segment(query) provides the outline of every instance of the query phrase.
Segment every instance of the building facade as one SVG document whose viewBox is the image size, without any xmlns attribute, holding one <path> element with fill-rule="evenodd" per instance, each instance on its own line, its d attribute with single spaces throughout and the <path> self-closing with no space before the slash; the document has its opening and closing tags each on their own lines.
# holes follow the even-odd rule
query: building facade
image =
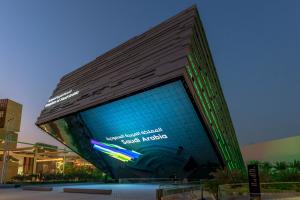
<svg viewBox="0 0 300 200">
<path fill-rule="evenodd" d="M 14 159 L 10 159 L 9 150 L 15 149 L 17 145 L 18 133 L 20 130 L 22 110 L 22 105 L 18 103 L 8 99 L 0 99 L 0 181 L 1 183 L 9 179 L 16 174 L 18 169 L 18 165 Z"/>
<path fill-rule="evenodd" d="M 25 147 L 21 147 L 14 150 L 10 152 L 11 156 L 18 162 L 18 173 L 15 173 L 15 175 L 22 175 L 26 176 L 31 175 L 39 175 L 60 174 L 65 174 L 65 166 L 71 166 L 75 168 L 82 166 L 89 166 L 93 169 L 93 166 L 74 153 L 68 150 L 64 149 L 60 149 L 56 146 L 51 145 L 43 143 L 38 143 Z"/>
<path fill-rule="evenodd" d="M 300 150 L 299 146 L 300 142 L 300 136 L 291 136 L 293 137 L 289 137 L 272 140 L 262 142 L 253 144 L 246 145 L 241 148 L 242 153 L 245 161 L 247 162 L 255 160 L 263 162 L 291 162 L 295 160 L 300 160 Z"/>
<path fill-rule="evenodd" d="M 0 99 L 0 142 L 0 148 L 4 148 L 4 142 L 5 138 L 8 140 L 17 141 L 18 133 L 20 130 L 21 121 L 22 109 L 22 105 L 18 103 L 8 99 Z M 17 144 L 12 142 L 8 144 L 10 146 L 7 148 L 15 148 Z"/>
<path fill-rule="evenodd" d="M 244 164 L 230 116 L 208 45 L 196 6 L 194 6 L 174 16 L 142 34 L 131 39 L 76 70 L 62 77 L 38 119 L 36 124 L 46 132 L 79 154 L 84 158 L 114 178 L 147 177 L 165 177 L 196 178 L 205 177 L 214 169 L 220 167 L 226 167 L 231 171 L 235 169 L 244 170 Z"/>
</svg>

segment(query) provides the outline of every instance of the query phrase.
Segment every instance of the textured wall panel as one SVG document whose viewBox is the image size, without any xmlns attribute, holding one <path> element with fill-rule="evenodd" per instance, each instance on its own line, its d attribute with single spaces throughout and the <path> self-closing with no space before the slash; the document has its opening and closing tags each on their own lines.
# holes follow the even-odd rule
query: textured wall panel
<svg viewBox="0 0 300 200">
<path fill-rule="evenodd" d="M 190 38 L 192 33 L 192 27 L 195 20 L 196 11 L 194 7 L 184 11 L 144 33 L 128 41 L 100 56 L 93 61 L 66 75 L 59 82 L 50 99 L 71 90 L 75 91 L 79 90 L 79 94 L 66 100 L 45 108 L 38 119 L 37 124 L 41 124 L 47 121 L 52 120 L 71 113 L 129 94 L 151 86 L 177 77 L 182 76 L 185 64 L 187 62 L 186 57 L 188 51 Z"/>
</svg>

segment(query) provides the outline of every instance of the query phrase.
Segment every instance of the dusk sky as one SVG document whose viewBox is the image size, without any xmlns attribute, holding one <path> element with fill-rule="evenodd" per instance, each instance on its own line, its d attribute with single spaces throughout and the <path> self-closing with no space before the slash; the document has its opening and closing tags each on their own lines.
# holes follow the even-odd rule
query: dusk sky
<svg viewBox="0 0 300 200">
<path fill-rule="evenodd" d="M 53 144 L 59 143 L 38 129 L 34 124 L 38 116 L 51 94 L 59 80 L 63 75 L 83 65 L 109 50 L 133 37 L 146 31 L 157 24 L 194 4 L 198 7 L 224 93 L 231 115 L 240 145 L 300 134 L 300 59 L 300 0 L 253 0 L 249 1 L 185 0 L 117 0 L 100 0 L 96 1 L 88 0 L 77 1 L 73 0 L 5 0 L 0 0 L 0 98 L 8 98 L 23 104 L 23 114 L 21 130 L 19 137 L 20 141 L 35 142 L 43 142 Z"/>
</svg>

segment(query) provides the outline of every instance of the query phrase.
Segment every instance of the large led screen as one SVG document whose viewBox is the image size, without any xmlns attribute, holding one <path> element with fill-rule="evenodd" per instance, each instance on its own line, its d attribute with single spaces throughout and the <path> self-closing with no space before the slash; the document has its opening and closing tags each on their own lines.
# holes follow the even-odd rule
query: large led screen
<svg viewBox="0 0 300 200">
<path fill-rule="evenodd" d="M 182 80 L 178 80 L 130 96 L 64 117 L 41 126 L 47 132 L 52 135 L 114 178 L 145 177 L 163 177 L 167 178 L 174 177 L 186 177 L 193 178 L 202 177 L 215 167 L 219 166 L 219 162 L 214 149 L 210 141 L 192 102 L 189 96 Z"/>
</svg>

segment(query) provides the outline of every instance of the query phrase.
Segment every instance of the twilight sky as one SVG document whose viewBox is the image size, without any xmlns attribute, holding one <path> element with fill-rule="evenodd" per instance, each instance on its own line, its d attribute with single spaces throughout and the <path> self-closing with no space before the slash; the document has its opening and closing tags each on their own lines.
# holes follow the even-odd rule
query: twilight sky
<svg viewBox="0 0 300 200">
<path fill-rule="evenodd" d="M 197 4 L 222 86 L 227 101 L 238 139 L 241 145 L 277 138 L 300 134 L 300 36 L 300 0 L 253 0 L 249 1 L 231 0 L 227 1 L 207 0 L 112 0 L 84 0 L 80 1 L 70 0 L 0 0 L 0 98 L 9 98 L 23 104 L 23 118 L 20 135 L 20 140 L 34 143 L 38 141 L 53 144 L 59 144 L 55 140 L 40 131 L 34 124 L 39 113 L 45 104 L 59 80 L 63 75 L 77 68 L 134 36 L 142 33 L 159 23 L 193 4 Z"/>
</svg>

